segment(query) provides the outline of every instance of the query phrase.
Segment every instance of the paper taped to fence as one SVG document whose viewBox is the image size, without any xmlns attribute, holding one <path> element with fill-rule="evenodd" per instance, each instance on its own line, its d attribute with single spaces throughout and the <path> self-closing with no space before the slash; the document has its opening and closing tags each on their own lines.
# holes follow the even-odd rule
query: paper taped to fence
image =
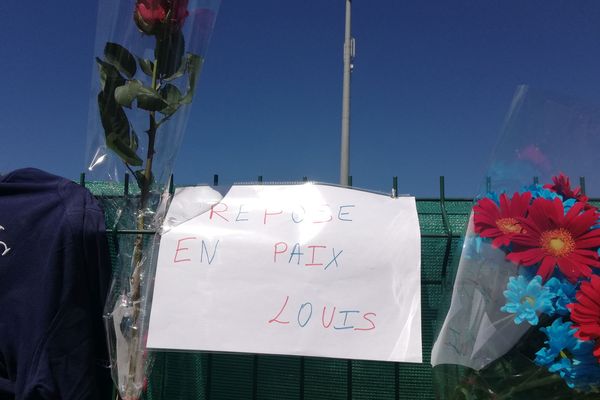
<svg viewBox="0 0 600 400">
<path fill-rule="evenodd" d="M 391 197 L 353 189 L 311 183 L 299 185 L 235 185 L 223 196 L 210 187 L 185 188 L 176 192 L 165 221 L 159 252 L 148 339 L 148 348 L 169 350 L 214 351 L 283 354 L 389 361 L 421 362 L 420 233 L 415 201 L 413 197 Z"/>
</svg>

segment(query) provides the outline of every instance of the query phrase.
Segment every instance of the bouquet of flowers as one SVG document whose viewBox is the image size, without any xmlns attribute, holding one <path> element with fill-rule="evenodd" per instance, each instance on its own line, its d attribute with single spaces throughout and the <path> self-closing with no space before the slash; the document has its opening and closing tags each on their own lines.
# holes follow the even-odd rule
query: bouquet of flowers
<svg viewBox="0 0 600 400">
<path fill-rule="evenodd" d="M 600 277 L 593 272 L 600 273 L 600 215 L 596 207 L 590 204 L 579 188 L 572 190 L 569 178 L 562 174 L 553 178 L 553 183 L 544 185 L 535 184 L 521 192 L 512 195 L 491 193 L 478 201 L 474 208 L 474 229 L 481 240 L 491 240 L 492 246 L 506 253 L 506 258 L 519 266 L 517 276 L 511 276 L 504 294 L 507 303 L 500 310 L 512 315 L 515 324 L 527 324 L 533 327 L 526 335 L 530 341 L 533 363 L 562 379 L 569 388 L 584 392 L 600 391 Z M 533 387 L 530 380 L 528 387 Z"/>
<path fill-rule="evenodd" d="M 525 126 L 535 142 L 536 123 L 545 128 L 538 132 L 549 135 L 547 119 L 556 117 L 537 105 L 548 107 L 548 100 L 525 100 L 521 92 L 521 111 L 528 110 L 527 117 L 512 115 L 507 124 L 514 135 L 497 146 L 509 150 L 497 157 L 491 171 L 498 177 L 504 189 L 494 192 L 489 189 L 475 201 L 454 283 L 451 304 L 431 354 L 438 398 L 455 400 L 488 399 L 590 399 L 600 397 L 600 212 L 580 187 L 573 188 L 569 177 L 561 172 L 543 184 L 535 183 L 510 192 L 506 188 L 522 181 L 522 174 L 540 171 L 545 174 L 551 168 L 549 154 L 553 151 L 550 145 L 543 149 L 529 144 L 533 139 L 523 134 Z M 570 105 L 562 108 L 570 123 L 560 126 L 573 130 L 596 128 L 589 118 L 583 118 L 580 109 Z"/>
<path fill-rule="evenodd" d="M 88 169 L 94 179 L 105 181 L 117 181 L 128 172 L 138 185 L 124 201 L 118 197 L 108 204 L 109 213 L 116 215 L 115 228 L 121 228 L 136 234 L 118 238 L 118 247 L 120 264 L 113 279 L 105 311 L 105 318 L 109 342 L 113 378 L 122 398 L 132 400 L 140 397 L 153 358 L 146 349 L 145 339 L 150 308 L 154 269 L 153 257 L 159 239 L 145 234 L 160 227 L 164 203 L 159 207 L 160 198 L 172 170 L 174 160 L 181 142 L 210 36 L 212 32 L 220 0 L 105 0 L 99 3 L 97 40 L 96 49 L 99 54 L 96 58 L 97 74 L 94 84 L 94 99 L 91 104 L 88 152 L 91 156 Z"/>
</svg>

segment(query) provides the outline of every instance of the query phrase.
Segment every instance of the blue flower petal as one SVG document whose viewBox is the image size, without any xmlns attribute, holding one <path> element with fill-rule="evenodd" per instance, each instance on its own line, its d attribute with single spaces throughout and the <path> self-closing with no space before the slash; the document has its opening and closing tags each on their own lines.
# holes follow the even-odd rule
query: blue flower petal
<svg viewBox="0 0 600 400">
<path fill-rule="evenodd" d="M 542 279 L 539 275 L 530 280 L 523 275 L 516 277 L 510 277 L 508 282 L 507 289 L 504 293 L 507 302 L 505 306 L 501 307 L 501 311 L 513 314 L 515 314 L 514 321 L 517 325 L 526 320 L 530 325 L 537 325 L 539 321 L 538 313 L 550 313 L 554 312 L 554 306 L 552 302 L 554 295 L 549 289 L 542 285 Z"/>
<path fill-rule="evenodd" d="M 547 367 L 549 372 L 558 374 L 570 388 L 576 388 L 580 390 L 587 391 L 597 388 L 600 382 L 600 365 L 593 353 L 594 343 L 590 341 L 584 341 L 577 339 L 574 335 L 577 329 L 572 327 L 571 321 L 563 322 L 561 318 L 557 318 L 549 327 L 539 329 L 545 333 L 548 339 L 545 342 L 546 346 L 537 352 L 534 362 L 538 365 Z"/>
<path fill-rule="evenodd" d="M 548 280 L 544 286 L 552 293 L 554 310 L 556 314 L 565 316 L 569 315 L 570 311 L 567 307 L 567 305 L 575 301 L 576 285 L 572 284 L 565 279 L 559 279 L 554 277 Z"/>
</svg>

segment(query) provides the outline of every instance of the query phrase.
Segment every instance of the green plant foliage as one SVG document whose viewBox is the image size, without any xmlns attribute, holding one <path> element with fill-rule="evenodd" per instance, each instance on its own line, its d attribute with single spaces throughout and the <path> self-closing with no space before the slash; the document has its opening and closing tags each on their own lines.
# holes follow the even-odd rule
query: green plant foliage
<svg viewBox="0 0 600 400">
<path fill-rule="evenodd" d="M 202 57 L 193 54 L 189 54 L 187 61 L 187 71 L 189 76 L 187 92 L 185 96 L 181 101 L 182 104 L 189 104 L 192 102 L 194 93 L 196 88 L 197 80 L 203 64 L 203 60 Z"/>
<path fill-rule="evenodd" d="M 141 170 L 137 170 L 134 172 L 136 181 L 138 185 L 141 189 L 146 184 L 149 189 L 154 183 L 154 177 L 152 173 L 150 174 L 150 178 L 149 182 L 146 183 L 145 170 L 143 169 L 139 169 Z"/>
<path fill-rule="evenodd" d="M 169 105 L 160 111 L 160 112 L 166 116 L 171 116 L 177 111 L 181 104 L 182 97 L 183 97 L 179 89 L 175 85 L 167 84 L 161 88 L 160 93 L 162 97 L 166 102 Z"/>
<path fill-rule="evenodd" d="M 111 64 L 116 67 L 119 71 L 127 77 L 131 79 L 135 75 L 137 70 L 136 61 L 133 55 L 126 49 L 122 46 L 115 43 L 109 42 L 105 44 L 104 54 L 107 62 Z"/>
<path fill-rule="evenodd" d="M 183 61 L 185 42 L 183 35 L 180 31 L 178 31 L 157 39 L 157 43 L 155 49 L 155 56 L 158 61 L 158 75 L 161 79 L 169 77 L 175 74 L 180 68 Z"/>
<path fill-rule="evenodd" d="M 115 93 L 115 99 L 120 105 L 129 108 L 131 108 L 133 100 L 137 100 L 137 107 L 149 111 L 159 111 L 169 106 L 169 105 L 160 95 L 157 91 L 151 88 L 144 86 L 142 82 L 138 80 L 131 80 L 125 84 L 116 88 Z"/>
<path fill-rule="evenodd" d="M 141 70 L 145 74 L 150 77 L 154 76 L 153 75 L 154 64 L 155 63 L 150 60 L 141 58 L 142 57 L 137 57 L 137 60 Z"/>
<path fill-rule="evenodd" d="M 140 166 L 143 162 L 136 153 L 138 146 L 138 138 L 134 131 L 131 129 L 129 121 L 122 107 L 115 99 L 115 93 L 118 88 L 126 83 L 126 79 L 123 78 L 115 66 L 97 58 L 97 63 L 99 68 L 101 89 L 97 97 L 101 121 L 105 135 L 107 147 L 112 150 L 126 163 L 135 166 Z"/>
</svg>

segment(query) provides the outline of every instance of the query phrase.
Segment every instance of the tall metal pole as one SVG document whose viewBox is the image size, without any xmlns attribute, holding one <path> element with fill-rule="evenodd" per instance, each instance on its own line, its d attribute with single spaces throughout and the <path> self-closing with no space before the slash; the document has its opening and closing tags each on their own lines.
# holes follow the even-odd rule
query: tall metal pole
<svg viewBox="0 0 600 400">
<path fill-rule="evenodd" d="M 350 87 L 352 63 L 354 56 L 354 41 L 351 32 L 351 0 L 346 0 L 345 40 L 344 45 L 344 62 L 343 85 L 342 114 L 341 149 L 340 172 L 340 185 L 348 186 L 349 166 L 350 125 Z"/>
</svg>

